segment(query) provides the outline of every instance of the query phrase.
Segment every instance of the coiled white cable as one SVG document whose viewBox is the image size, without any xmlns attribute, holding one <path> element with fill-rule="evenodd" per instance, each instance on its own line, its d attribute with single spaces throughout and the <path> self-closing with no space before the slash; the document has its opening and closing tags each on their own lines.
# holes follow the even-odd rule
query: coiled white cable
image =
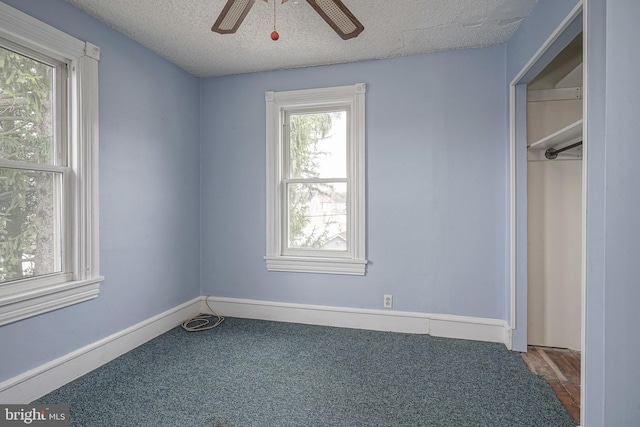
<svg viewBox="0 0 640 427">
<path fill-rule="evenodd" d="M 189 332 L 193 332 L 212 329 L 218 326 L 224 321 L 224 317 L 217 314 L 212 308 L 208 301 L 209 297 L 208 295 L 205 299 L 205 303 L 211 312 L 211 314 L 203 313 L 197 316 L 183 322 L 181 325 L 183 329 Z M 216 318 L 216 322 L 212 322 L 212 318 Z"/>
</svg>

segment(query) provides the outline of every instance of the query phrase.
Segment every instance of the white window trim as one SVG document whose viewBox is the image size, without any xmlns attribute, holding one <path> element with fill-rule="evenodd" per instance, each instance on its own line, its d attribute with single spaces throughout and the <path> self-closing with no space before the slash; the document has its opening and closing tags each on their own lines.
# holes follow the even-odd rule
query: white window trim
<svg viewBox="0 0 640 427">
<path fill-rule="evenodd" d="M 98 62 L 100 58 L 100 48 L 90 43 L 79 40 L 5 4 L 0 2 L 0 38 L 8 42 L 46 55 L 68 65 L 68 88 L 70 108 L 68 112 L 70 145 L 69 158 L 69 167 L 76 178 L 71 186 L 70 208 L 72 215 L 72 229 L 68 234 L 72 248 L 72 275 L 53 275 L 26 279 L 0 284 L 0 326 L 95 298 L 99 292 L 99 284 L 105 279 L 99 275 L 98 188 Z"/>
<path fill-rule="evenodd" d="M 267 171 L 266 254 L 265 259 L 268 271 L 302 272 L 353 275 L 365 275 L 367 262 L 366 258 L 365 141 L 365 83 L 359 83 L 354 85 L 335 87 L 278 92 L 270 91 L 265 93 L 266 108 L 267 152 Z M 348 170 L 350 174 L 347 186 L 350 198 L 347 210 L 349 217 L 348 241 L 353 242 L 350 257 L 346 258 L 342 255 L 332 257 L 328 252 L 326 256 L 291 256 L 283 255 L 282 192 L 283 157 L 281 139 L 283 110 L 304 107 L 329 107 L 335 105 L 348 105 L 351 113 L 351 122 L 348 126 L 350 141 L 348 151 Z"/>
</svg>

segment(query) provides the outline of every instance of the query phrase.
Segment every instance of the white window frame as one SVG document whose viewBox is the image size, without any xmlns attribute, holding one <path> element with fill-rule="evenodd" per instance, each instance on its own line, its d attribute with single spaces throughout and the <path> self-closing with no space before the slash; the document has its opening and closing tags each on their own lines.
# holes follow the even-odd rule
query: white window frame
<svg viewBox="0 0 640 427">
<path fill-rule="evenodd" d="M 99 273 L 98 192 L 98 64 L 101 49 L 90 43 L 79 40 L 24 13 L 0 2 L 0 40 L 7 46 L 16 46 L 66 64 L 67 68 L 67 116 L 66 133 L 69 144 L 65 185 L 69 194 L 64 228 L 67 253 L 71 256 L 64 264 L 64 271 L 60 273 L 8 282 L 0 284 L 0 326 L 98 297 L 100 283 L 105 279 Z"/>
<path fill-rule="evenodd" d="M 266 253 L 265 260 L 268 271 L 302 272 L 353 275 L 365 275 L 367 262 L 366 250 L 365 125 L 365 83 L 358 83 L 354 85 L 278 92 L 270 91 L 265 93 L 266 108 L 267 156 L 266 168 L 267 172 Z M 287 111 L 299 111 L 303 109 L 326 108 L 330 110 L 340 107 L 348 110 L 347 137 L 347 238 L 349 249 L 345 251 L 307 251 L 305 256 L 302 251 L 287 251 L 284 233 L 286 216 L 284 174 L 285 154 L 283 136 L 284 119 Z"/>
</svg>

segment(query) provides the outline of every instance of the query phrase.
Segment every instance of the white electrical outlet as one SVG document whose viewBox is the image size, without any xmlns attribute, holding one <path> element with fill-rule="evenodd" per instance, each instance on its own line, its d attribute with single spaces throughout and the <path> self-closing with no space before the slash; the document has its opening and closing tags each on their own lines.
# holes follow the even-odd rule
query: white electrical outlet
<svg viewBox="0 0 640 427">
<path fill-rule="evenodd" d="M 392 295 L 385 294 L 383 304 L 385 308 L 392 308 L 393 299 Z"/>
</svg>

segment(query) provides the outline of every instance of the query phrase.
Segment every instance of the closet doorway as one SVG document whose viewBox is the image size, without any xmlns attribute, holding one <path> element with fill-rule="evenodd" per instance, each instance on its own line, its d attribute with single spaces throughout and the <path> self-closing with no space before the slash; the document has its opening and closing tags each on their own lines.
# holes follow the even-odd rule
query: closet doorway
<svg viewBox="0 0 640 427">
<path fill-rule="evenodd" d="M 576 423 L 580 424 L 580 405 L 582 325 L 583 171 L 583 38 L 581 32 L 536 76 L 528 83 L 526 92 L 527 188 L 527 352 L 523 357 L 533 372 L 542 375 L 549 383 Z"/>
<path fill-rule="evenodd" d="M 582 221 L 582 145 L 583 79 L 582 32 L 568 44 L 527 86 L 527 305 L 528 345 L 559 348 L 581 351 L 581 307 Z"/>
</svg>

